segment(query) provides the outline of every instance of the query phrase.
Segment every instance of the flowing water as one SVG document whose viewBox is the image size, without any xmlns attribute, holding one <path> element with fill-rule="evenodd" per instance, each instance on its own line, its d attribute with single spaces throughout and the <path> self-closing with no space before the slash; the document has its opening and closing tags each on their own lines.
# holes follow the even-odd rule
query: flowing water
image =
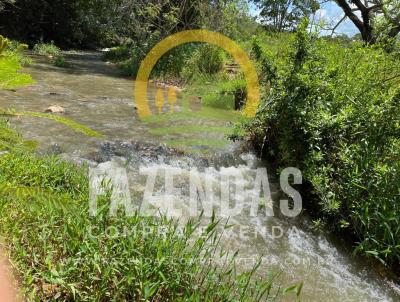
<svg viewBox="0 0 400 302">
<path fill-rule="evenodd" d="M 267 167 L 266 163 L 259 161 L 251 154 L 241 154 L 239 147 L 226 141 L 222 131 L 189 132 L 193 125 L 203 129 L 219 129 L 230 125 L 226 122 L 228 114 L 221 113 L 222 119 L 213 120 L 206 118 L 193 120 L 177 119 L 154 120 L 150 123 L 141 121 L 136 114 L 133 96 L 134 80 L 120 77 L 114 66 L 101 61 L 101 54 L 93 52 L 71 52 L 66 54 L 73 67 L 62 69 L 52 66 L 47 59 L 34 57 L 35 63 L 24 71 L 31 73 L 37 84 L 14 91 L 0 91 L 0 108 L 13 108 L 17 111 L 31 111 L 42 112 L 52 105 L 63 106 L 66 111 L 64 116 L 104 134 L 105 138 L 90 138 L 54 121 L 27 117 L 12 118 L 12 123 L 23 133 L 25 138 L 38 141 L 40 152 L 56 153 L 66 158 L 78 161 L 87 160 L 93 168 L 99 165 L 106 169 L 123 166 L 128 170 L 129 184 L 134 196 L 141 196 L 145 190 L 146 178 L 138 172 L 140 168 L 157 171 L 162 175 L 172 170 L 181 169 L 174 186 L 180 189 L 180 194 L 173 195 L 175 202 L 184 205 L 188 198 L 190 173 L 195 167 L 198 171 L 203 184 L 210 180 L 216 186 L 215 193 L 220 194 L 222 189 L 230 184 L 221 180 L 221 173 L 228 171 L 244 175 L 240 181 L 244 188 L 244 197 L 248 196 L 258 167 Z M 278 214 L 272 217 L 261 214 L 254 217 L 244 214 L 231 218 L 232 230 L 223 239 L 222 246 L 229 251 L 239 250 L 238 268 L 250 268 L 258 258 L 263 260 L 258 275 L 265 277 L 269 271 L 281 271 L 280 280 L 285 285 L 304 280 L 302 296 L 303 301 L 399 301 L 400 297 L 395 285 L 391 284 L 359 259 L 351 256 L 351 249 L 340 239 L 326 232 L 313 230 L 312 223 L 305 213 L 291 220 Z M 270 172 L 271 192 L 274 200 L 280 199 L 279 182 Z M 172 142 L 182 141 L 182 148 L 191 152 L 185 155 L 164 145 Z M 154 196 L 162 195 L 164 185 L 161 177 L 157 177 Z M 157 87 L 150 84 L 150 98 L 155 95 Z"/>
</svg>

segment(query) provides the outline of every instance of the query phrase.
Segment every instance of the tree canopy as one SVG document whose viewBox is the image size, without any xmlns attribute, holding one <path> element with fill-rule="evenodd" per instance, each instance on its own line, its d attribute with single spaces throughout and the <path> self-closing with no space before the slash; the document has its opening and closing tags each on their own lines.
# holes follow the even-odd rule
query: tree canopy
<svg viewBox="0 0 400 302">
<path fill-rule="evenodd" d="M 235 35 L 234 31 L 238 31 L 241 26 L 236 26 L 238 21 L 245 15 L 246 7 L 246 2 L 241 0 L 215 0 L 211 1 L 191 0 L 55 0 L 0 0 L 0 7 L 4 8 L 0 13 L 0 29 L 4 35 L 33 44 L 40 41 L 47 42 L 53 41 L 63 47 L 91 47 L 116 45 L 127 40 L 138 41 L 144 41 L 143 43 L 151 43 L 172 33 L 183 30 L 203 27 L 208 29 L 221 31 L 229 35 Z"/>
<path fill-rule="evenodd" d="M 400 33 L 400 0 L 368 0 L 364 1 L 358 0 L 354 0 L 350 1 L 346 0 L 336 0 L 336 3 L 343 9 L 345 16 L 350 19 L 360 32 L 362 37 L 365 42 L 373 44 L 381 38 L 394 38 Z"/>
<path fill-rule="evenodd" d="M 276 31 L 280 32 L 294 29 L 299 23 L 303 17 L 308 16 L 319 9 L 319 5 L 317 1 L 311 0 L 304 1 L 298 0 L 254 0 L 254 2 L 260 9 L 260 15 L 264 24 L 268 27 Z"/>
</svg>

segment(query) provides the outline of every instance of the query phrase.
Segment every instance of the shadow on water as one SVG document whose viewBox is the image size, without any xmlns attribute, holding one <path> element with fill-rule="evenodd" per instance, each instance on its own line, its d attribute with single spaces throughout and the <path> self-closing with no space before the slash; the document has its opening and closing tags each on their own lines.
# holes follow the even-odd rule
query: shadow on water
<svg viewBox="0 0 400 302">
<path fill-rule="evenodd" d="M 66 61 L 72 65 L 67 68 L 62 68 L 49 64 L 50 58 L 33 55 L 30 56 L 35 60 L 36 64 L 34 65 L 34 69 L 41 70 L 44 72 L 57 72 L 69 74 L 83 74 L 100 75 L 113 76 L 119 78 L 125 78 L 117 68 L 113 65 L 102 61 L 103 53 L 90 51 L 84 52 L 66 51 L 62 53 L 65 57 Z"/>
</svg>

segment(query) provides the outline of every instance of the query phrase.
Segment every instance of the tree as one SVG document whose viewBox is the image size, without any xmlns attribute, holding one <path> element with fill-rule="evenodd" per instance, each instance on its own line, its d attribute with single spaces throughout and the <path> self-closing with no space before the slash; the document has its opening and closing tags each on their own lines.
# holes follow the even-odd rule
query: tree
<svg viewBox="0 0 400 302">
<path fill-rule="evenodd" d="M 10 4 L 11 2 L 11 4 L 15 2 L 14 0 L 0 0 L 0 11 L 2 11 L 4 9 L 6 4 Z"/>
<path fill-rule="evenodd" d="M 4 1 L 4 10 L 0 12 L 0 25 L 3 33 L 13 39 L 21 40 L 32 44 L 41 41 L 54 41 L 62 46 L 70 45 L 75 40 L 74 36 L 79 31 L 77 27 L 78 19 L 76 8 L 78 1 L 60 0 L 16 0 L 14 1 Z"/>
<path fill-rule="evenodd" d="M 348 17 L 360 31 L 363 41 L 369 44 L 375 44 L 380 38 L 387 39 L 393 39 L 400 33 L 400 0 L 367 0 L 363 1 L 359 0 L 336 0 L 336 3 L 341 7 L 345 14 L 345 16 L 338 24 L 335 28 Z"/>
<path fill-rule="evenodd" d="M 250 17 L 250 10 L 248 1 L 244 0 L 215 0 L 213 1 L 202 1 L 202 2 L 199 8 L 200 14 L 200 26 L 204 28 L 222 33 L 234 39 L 249 39 L 259 26 L 254 17 Z"/>
<path fill-rule="evenodd" d="M 0 6 L 4 5 L 4 10 L 0 10 L 0 28 L 3 34 L 13 39 L 21 40 L 33 44 L 40 41 L 47 42 L 53 41 L 61 47 L 82 47 L 89 48 L 109 46 L 120 44 L 135 45 L 146 51 L 153 45 L 167 36 L 186 29 L 205 28 L 221 32 L 233 37 L 240 35 L 243 25 L 252 26 L 251 22 L 246 23 L 248 15 L 246 13 L 246 0 L 101 0 L 0 0 Z"/>
<path fill-rule="evenodd" d="M 125 38 L 137 41 L 149 41 L 153 38 L 157 40 L 177 31 L 195 27 L 198 22 L 200 0 L 186 0 L 182 1 L 174 0 L 34 0 L 0 0 L 0 7 L 4 6 L 3 12 L 0 8 L 0 26 L 4 34 L 14 39 L 22 40 L 32 44 L 42 41 L 46 42 L 53 41 L 60 46 L 69 47 L 93 47 L 118 43 Z"/>
<path fill-rule="evenodd" d="M 297 26 L 300 21 L 304 16 L 308 16 L 312 13 L 314 13 L 319 9 L 319 5 L 317 1 L 311 0 L 302 1 L 300 0 L 254 0 L 254 2 L 261 10 L 260 15 L 264 24 L 279 32 L 292 29 Z"/>
</svg>

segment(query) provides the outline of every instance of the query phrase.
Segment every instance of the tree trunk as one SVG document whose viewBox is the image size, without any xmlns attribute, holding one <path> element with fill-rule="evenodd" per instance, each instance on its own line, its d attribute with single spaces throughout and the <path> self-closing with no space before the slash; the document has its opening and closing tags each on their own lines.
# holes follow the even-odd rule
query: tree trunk
<svg viewBox="0 0 400 302">
<path fill-rule="evenodd" d="M 371 15 L 370 17 L 371 10 L 364 5 L 360 0 L 353 0 L 353 2 L 361 12 L 362 20 L 360 20 L 358 16 L 354 13 L 354 11 L 346 0 L 336 0 L 336 2 L 343 10 L 345 14 L 354 24 L 360 32 L 364 41 L 369 44 L 375 44 L 376 40 L 373 34 L 373 29 L 371 21 Z"/>
</svg>

